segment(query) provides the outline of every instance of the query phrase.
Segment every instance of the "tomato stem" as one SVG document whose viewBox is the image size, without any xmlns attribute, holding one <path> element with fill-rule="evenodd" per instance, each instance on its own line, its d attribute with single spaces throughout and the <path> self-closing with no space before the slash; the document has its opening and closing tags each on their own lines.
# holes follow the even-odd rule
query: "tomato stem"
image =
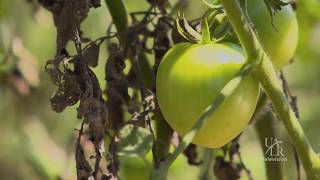
<svg viewBox="0 0 320 180">
<path fill-rule="evenodd" d="M 274 68 L 269 58 L 264 52 L 249 22 L 247 13 L 242 10 L 238 1 L 236 0 L 219 0 L 223 5 L 226 12 L 236 33 L 238 36 L 247 56 L 248 61 L 255 62 L 254 74 L 259 81 L 274 106 L 274 110 L 279 118 L 285 126 L 293 144 L 296 149 L 298 154 L 302 161 L 303 166 L 306 172 L 308 179 L 320 179 L 320 159 L 314 151 L 305 135 L 303 130 L 282 90 L 282 87 L 277 76 Z"/>
<path fill-rule="evenodd" d="M 123 0 L 105 0 L 105 2 L 107 6 L 116 28 L 118 33 L 122 33 L 126 31 L 129 25 L 130 21 L 126 6 Z M 125 35 L 121 35 L 120 37 L 119 35 L 120 41 L 120 42 L 125 44 L 127 40 L 127 36 Z"/>
<path fill-rule="evenodd" d="M 275 123 L 277 122 L 275 117 L 272 111 L 268 111 L 262 114 L 257 118 L 257 122 L 255 124 L 255 129 L 258 135 L 261 147 L 263 149 L 263 153 L 268 152 L 267 148 L 268 148 L 265 144 L 265 138 L 274 138 L 279 136 L 279 132 L 277 132 L 277 127 Z M 273 162 L 267 161 L 265 161 L 265 164 L 267 176 L 268 180 L 272 180 L 275 179 L 280 180 L 285 179 L 284 175 L 283 174 L 283 170 L 282 165 L 284 165 L 285 164 L 280 161 Z"/>
<path fill-rule="evenodd" d="M 200 168 L 199 179 L 213 179 L 213 174 L 212 172 L 214 159 L 216 155 L 214 149 L 206 148 L 204 149 L 203 150 L 203 156 L 202 154 L 203 163 L 202 163 Z"/>
</svg>

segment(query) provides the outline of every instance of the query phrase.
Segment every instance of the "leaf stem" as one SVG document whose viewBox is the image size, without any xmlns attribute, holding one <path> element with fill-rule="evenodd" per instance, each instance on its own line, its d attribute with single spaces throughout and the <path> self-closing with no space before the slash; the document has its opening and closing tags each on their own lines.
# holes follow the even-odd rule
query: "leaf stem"
<svg viewBox="0 0 320 180">
<path fill-rule="evenodd" d="M 261 59 L 264 53 L 262 49 L 256 36 L 255 35 L 254 31 L 252 28 L 252 26 L 247 19 L 246 13 L 243 12 L 241 7 L 237 0 L 220 0 L 226 12 L 234 30 L 238 36 L 240 42 L 243 48 L 248 59 L 246 60 L 251 61 L 256 61 L 257 59 Z"/>
</svg>

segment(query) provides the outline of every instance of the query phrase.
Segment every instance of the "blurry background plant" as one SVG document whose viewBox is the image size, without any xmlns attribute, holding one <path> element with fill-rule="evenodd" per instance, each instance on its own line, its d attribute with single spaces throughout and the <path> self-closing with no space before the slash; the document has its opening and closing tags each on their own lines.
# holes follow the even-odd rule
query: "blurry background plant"
<svg viewBox="0 0 320 180">
<path fill-rule="evenodd" d="M 76 106 L 70 107 L 58 114 L 51 110 L 49 99 L 55 88 L 44 69 L 47 60 L 55 56 L 56 48 L 56 30 L 50 13 L 32 0 L 0 0 L 0 123 L 1 127 L 0 136 L 0 179 L 54 179 L 58 177 L 65 179 L 76 179 L 76 167 L 74 157 L 74 146 L 78 131 L 73 128 L 80 128 L 82 122 L 76 118 Z M 298 105 L 300 112 L 300 121 L 316 152 L 320 152 L 319 124 L 320 108 L 320 76 L 319 72 L 320 44 L 320 3 L 315 0 L 298 1 L 297 14 L 299 25 L 299 44 L 293 63 L 283 68 L 293 95 L 298 95 Z M 152 166 L 150 149 L 153 138 L 144 128 L 136 128 L 132 134 L 132 127 L 128 126 L 118 136 L 123 138 L 119 146 L 120 176 L 124 179 L 147 179 Z M 244 163 L 255 179 L 266 179 L 263 159 L 264 153 L 260 147 L 258 137 L 253 127 L 249 126 L 242 135 L 240 140 L 242 157 Z M 101 7 L 91 10 L 81 26 L 82 33 L 93 40 L 106 35 L 106 29 L 112 21 L 105 3 L 101 1 Z M 168 179 L 195 179 L 200 176 L 205 179 L 206 166 L 212 167 L 212 163 L 204 161 L 200 167 L 188 165 L 188 159 L 184 156 L 180 156 L 168 173 Z M 285 173 L 288 179 L 295 179 L 295 163 L 290 142 L 280 122 L 276 123 L 282 138 L 288 160 L 285 164 Z M 194 19 L 202 16 L 207 8 L 200 0 L 186 0 L 181 3 L 181 8 L 187 19 Z M 102 89 L 106 89 L 104 65 L 108 56 L 106 44 L 101 44 L 99 58 L 100 65 L 93 69 L 100 83 Z M 140 12 L 145 11 L 150 7 L 146 0 L 125 0 L 129 12 Z M 71 42 L 68 46 L 69 54 L 76 54 L 76 50 Z M 210 157 L 210 153 L 202 153 L 208 150 L 198 149 L 200 157 L 203 154 Z M 245 170 L 241 174 L 242 179 L 246 179 Z M 125 114 L 126 120 L 131 118 L 130 114 Z M 185 152 L 189 158 L 193 151 Z M 171 0 L 170 4 L 176 4 L 177 0 Z M 88 149 L 93 145 L 87 144 Z M 215 178 L 212 174 L 209 178 Z"/>
</svg>

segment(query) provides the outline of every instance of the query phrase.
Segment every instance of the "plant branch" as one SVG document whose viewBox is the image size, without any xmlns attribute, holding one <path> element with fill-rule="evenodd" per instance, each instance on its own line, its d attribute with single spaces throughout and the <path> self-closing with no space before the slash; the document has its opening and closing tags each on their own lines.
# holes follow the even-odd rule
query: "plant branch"
<svg viewBox="0 0 320 180">
<path fill-rule="evenodd" d="M 247 19 L 247 15 L 243 12 L 241 7 L 237 0 L 220 0 L 223 5 L 226 12 L 234 30 L 238 36 L 238 37 L 247 57 L 248 62 L 249 61 L 254 61 L 261 58 L 264 52 L 260 46 L 259 42 L 252 28 L 252 26 Z"/>
<path fill-rule="evenodd" d="M 213 179 L 213 174 L 212 172 L 214 159 L 215 155 L 214 154 L 214 149 L 205 148 L 203 154 L 203 165 L 202 163 L 199 176 L 199 180 L 206 180 Z"/>
<path fill-rule="evenodd" d="M 308 141 L 303 131 L 303 130 L 289 104 L 282 90 L 282 88 L 270 59 L 267 57 L 257 39 L 247 17 L 241 8 L 239 2 L 236 0 L 219 0 L 221 1 L 235 31 L 236 32 L 245 51 L 249 61 L 257 61 L 254 71 L 254 75 L 261 84 L 272 103 L 275 111 L 280 120 L 283 122 L 291 139 L 292 143 L 295 147 L 302 161 L 308 179 L 320 179 L 320 159 L 314 151 Z"/>
<path fill-rule="evenodd" d="M 130 22 L 129 17 L 129 13 L 128 15 L 127 9 L 123 1 L 124 0 L 105 0 L 105 2 L 109 10 L 110 14 L 112 18 L 116 28 L 118 32 L 122 32 L 126 31 L 128 27 Z M 127 37 L 124 35 L 119 37 L 121 43 L 125 44 L 127 40 Z"/>
<path fill-rule="evenodd" d="M 262 114 L 257 118 L 257 122 L 255 124 L 255 129 L 258 135 L 261 147 L 263 149 L 263 153 L 267 151 L 267 148 L 265 144 L 265 138 L 277 137 L 278 133 L 277 132 L 277 128 L 275 124 L 276 122 L 275 116 L 271 110 L 268 111 Z M 265 161 L 265 164 L 267 176 L 268 180 L 272 180 L 274 179 L 281 180 L 286 179 L 283 173 L 282 168 L 281 162 L 273 162 Z"/>
</svg>

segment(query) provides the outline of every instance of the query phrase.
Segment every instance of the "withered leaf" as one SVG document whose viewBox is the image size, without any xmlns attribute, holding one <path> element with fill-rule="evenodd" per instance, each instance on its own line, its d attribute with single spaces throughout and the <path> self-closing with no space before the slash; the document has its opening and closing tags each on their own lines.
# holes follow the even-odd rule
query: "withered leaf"
<svg viewBox="0 0 320 180">
<path fill-rule="evenodd" d="M 128 79 L 123 71 L 125 67 L 125 56 L 124 52 L 120 50 L 116 44 L 111 44 L 108 48 L 109 52 L 113 54 L 108 58 L 105 69 L 106 71 L 107 90 L 106 91 L 108 99 L 106 104 L 108 108 L 108 121 L 113 125 L 111 125 L 114 130 L 119 130 L 124 125 L 123 114 L 123 104 L 127 104 L 130 99 L 128 92 Z"/>
<path fill-rule="evenodd" d="M 55 85 L 59 86 L 60 82 L 61 77 L 62 79 L 63 74 L 58 68 L 55 60 L 48 60 L 46 64 L 45 69 L 48 74 L 50 77 L 52 81 Z"/>
<path fill-rule="evenodd" d="M 91 1 L 91 6 L 95 8 L 97 8 L 101 6 L 101 1 L 99 0 L 91 0 L 90 3 Z"/>
<path fill-rule="evenodd" d="M 225 161 L 223 157 L 217 157 L 216 160 L 214 167 L 214 173 L 217 178 L 217 179 L 222 180 L 228 180 L 239 179 L 242 168 L 239 164 Z"/>
<path fill-rule="evenodd" d="M 107 114 L 104 101 L 103 102 L 102 96 L 101 89 L 98 81 L 93 71 L 89 68 L 81 57 L 75 57 L 74 64 L 75 62 L 75 71 L 79 77 L 81 81 L 81 90 L 80 105 L 78 109 L 78 117 L 84 117 L 84 119 L 89 125 L 91 132 L 92 137 L 91 138 L 96 148 L 99 149 L 105 135 L 106 123 Z"/>
<path fill-rule="evenodd" d="M 89 125 L 92 135 L 92 140 L 94 144 L 96 147 L 100 147 L 100 143 L 101 143 L 105 135 L 105 124 L 106 113 L 104 103 L 98 99 L 97 98 L 89 97 L 90 98 L 81 99 L 80 105 L 78 109 L 78 113 L 85 118 L 85 121 L 89 123 Z"/>
<path fill-rule="evenodd" d="M 77 169 L 77 173 L 78 179 L 82 180 L 87 179 L 88 179 L 89 175 L 90 177 L 93 171 L 88 161 L 86 160 L 83 148 L 82 149 L 81 145 L 78 145 L 76 151 L 76 155 Z"/>
<path fill-rule="evenodd" d="M 99 47 L 95 42 L 91 42 L 93 43 L 90 43 L 88 47 L 84 50 L 83 55 L 84 59 L 88 65 L 92 67 L 96 67 L 98 65 L 99 53 L 100 48 Z"/>
<path fill-rule="evenodd" d="M 54 23 L 57 29 L 57 54 L 60 54 L 63 49 L 65 48 L 68 41 L 73 39 L 75 34 L 74 29 L 80 27 L 81 22 L 87 17 L 90 7 L 97 7 L 100 5 L 100 1 L 94 0 L 88 1 L 90 0 L 55 0 L 57 1 L 51 0 L 38 0 L 40 4 L 41 4 L 47 9 L 53 13 Z"/>
<path fill-rule="evenodd" d="M 51 105 L 53 110 L 57 112 L 62 112 L 67 106 L 71 106 L 77 103 L 79 99 L 80 93 L 80 86 L 77 77 L 69 71 L 67 71 L 62 77 L 61 81 L 59 85 L 58 89 L 50 99 Z"/>
<path fill-rule="evenodd" d="M 197 149 L 196 145 L 192 144 L 190 144 L 183 152 L 183 153 L 187 159 L 189 164 L 191 165 L 198 166 L 201 164 L 202 164 L 203 161 L 198 159 L 198 153 L 196 147 Z"/>
<path fill-rule="evenodd" d="M 194 43 L 198 43 L 201 42 L 202 38 L 201 34 L 198 33 L 189 23 L 186 19 L 184 15 L 184 14 L 179 13 L 176 19 L 176 27 L 179 34 L 180 35 L 185 39 L 189 41 Z"/>
</svg>

